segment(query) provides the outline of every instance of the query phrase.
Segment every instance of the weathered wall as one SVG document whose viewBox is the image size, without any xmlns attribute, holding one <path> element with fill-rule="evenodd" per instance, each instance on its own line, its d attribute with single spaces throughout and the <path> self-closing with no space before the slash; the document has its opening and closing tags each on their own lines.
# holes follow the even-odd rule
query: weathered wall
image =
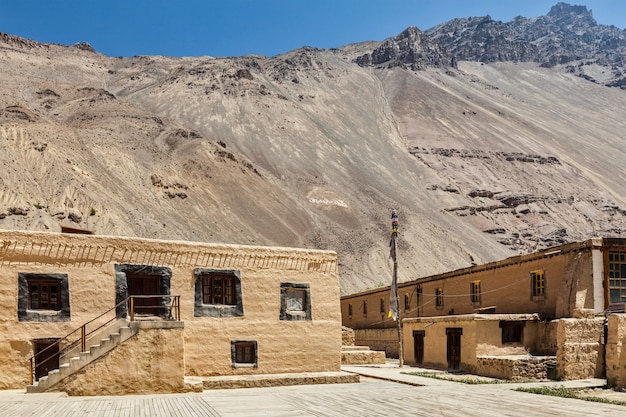
<svg viewBox="0 0 626 417">
<path fill-rule="evenodd" d="M 482 356 L 496 357 L 515 356 L 526 356 L 535 349 L 535 345 L 540 339 L 538 335 L 540 330 L 547 326 L 544 322 L 537 322 L 538 317 L 534 315 L 486 315 L 475 314 L 471 315 L 447 316 L 407 319 L 403 321 L 404 358 L 406 363 L 415 363 L 415 353 L 413 339 L 413 331 L 424 331 L 424 352 L 423 365 L 444 369 L 448 368 L 447 349 L 447 339 L 446 328 L 462 328 L 461 345 L 461 369 L 468 372 L 482 374 L 485 365 L 478 365 L 478 358 Z M 501 320 L 512 321 L 525 321 L 522 342 L 502 344 L 502 330 L 499 325 Z"/>
<path fill-rule="evenodd" d="M 386 356 L 390 358 L 398 358 L 398 337 L 397 328 L 391 329 L 355 329 L 355 344 L 359 346 L 368 346 L 370 350 L 379 351 L 384 351 Z"/>
<path fill-rule="evenodd" d="M 247 373 L 266 373 L 339 371 L 340 367 L 341 330 L 336 253 L 330 251 L 210 244 L 98 236 L 2 231 L 0 235 L 0 305 L 3 313 L 0 317 L 0 389 L 21 388 L 28 384 L 28 364 L 26 360 L 32 353 L 32 340 L 38 338 L 60 338 L 100 313 L 115 306 L 115 264 L 129 264 L 165 266 L 171 269 L 171 295 L 181 295 L 181 320 L 185 321 L 185 366 L 187 375 L 227 375 Z M 66 273 L 69 277 L 70 320 L 66 322 L 24 322 L 17 319 L 18 272 L 43 273 Z M 194 317 L 195 278 L 193 270 L 197 268 L 236 270 L 240 271 L 244 314 L 240 317 Z M 312 320 L 292 321 L 280 320 L 280 282 L 309 283 Z M 232 369 L 230 340 L 255 340 L 258 344 L 258 367 Z"/>
<path fill-rule="evenodd" d="M 544 319 L 579 316 L 579 311 L 592 311 L 597 307 L 595 298 L 602 300 L 603 296 L 594 293 L 593 269 L 592 250 L 593 245 L 601 245 L 601 239 L 562 245 L 558 250 L 553 249 L 527 255 L 516 256 L 499 261 L 445 273 L 401 284 L 398 290 L 402 318 L 429 317 L 475 313 L 478 309 L 493 307 L 498 314 L 514 314 L 537 313 Z M 355 329 L 394 327 L 396 322 L 379 314 L 379 299 L 383 298 L 385 306 L 389 305 L 389 286 L 341 298 L 342 324 Z M 545 274 L 545 297 L 532 297 L 530 271 L 543 270 Z M 470 285 L 471 281 L 480 281 L 481 291 L 480 302 L 472 302 L 470 295 Z M 443 288 L 444 300 L 443 307 L 436 306 L 435 295 L 437 288 Z M 363 304 L 366 300 L 369 308 L 366 316 L 363 311 Z M 405 295 L 409 305 L 405 307 Z M 352 304 L 352 316 L 348 313 Z"/>
<path fill-rule="evenodd" d="M 184 328 L 180 326 L 173 327 L 167 326 L 168 322 L 143 322 L 137 335 L 136 335 L 94 362 L 86 366 L 52 389 L 66 392 L 70 395 L 115 395 L 138 394 L 169 393 L 183 392 L 185 387 L 184 380 L 184 356 L 185 352 L 184 335 Z M 171 324 L 183 324 L 178 321 Z"/>
<path fill-rule="evenodd" d="M 606 375 L 607 383 L 611 386 L 622 389 L 626 388 L 626 314 L 613 314 L 608 317 L 608 330 L 606 346 Z"/>
<path fill-rule="evenodd" d="M 604 328 L 603 323 L 605 318 L 596 318 L 584 319 L 558 319 L 557 340 L 557 377 L 569 380 L 576 379 L 599 378 L 604 377 L 604 347 L 602 343 Z"/>
<path fill-rule="evenodd" d="M 476 370 L 476 374 L 495 378 L 511 380 L 546 379 L 548 376 L 548 366 L 554 362 L 554 357 L 509 357 L 487 356 L 481 356 L 477 358 Z"/>
</svg>

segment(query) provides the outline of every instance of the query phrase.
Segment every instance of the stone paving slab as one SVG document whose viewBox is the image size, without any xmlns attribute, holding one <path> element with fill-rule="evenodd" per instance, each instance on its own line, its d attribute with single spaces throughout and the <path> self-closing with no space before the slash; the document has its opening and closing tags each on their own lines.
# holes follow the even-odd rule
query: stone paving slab
<svg viewBox="0 0 626 417">
<path fill-rule="evenodd" d="M 309 416 L 323 417 L 406 416 L 482 417 L 491 416 L 526 417 L 530 416 L 613 417 L 626 415 L 626 407 L 512 391 L 517 384 L 492 384 L 472 385 L 401 374 L 412 368 L 383 367 L 364 367 L 360 371 L 361 383 L 285 386 L 281 387 L 210 390 L 199 393 L 133 396 L 69 397 L 61 393 L 27 394 L 23 391 L 0 391 L 0 417 L 38 416 L 43 417 L 147 417 L 193 417 L 208 416 L 213 417 L 266 416 L 288 417 Z M 565 381 L 565 385 L 591 387 L 603 384 L 604 380 Z M 416 386 L 394 381 L 412 378 L 424 385 Z"/>
</svg>

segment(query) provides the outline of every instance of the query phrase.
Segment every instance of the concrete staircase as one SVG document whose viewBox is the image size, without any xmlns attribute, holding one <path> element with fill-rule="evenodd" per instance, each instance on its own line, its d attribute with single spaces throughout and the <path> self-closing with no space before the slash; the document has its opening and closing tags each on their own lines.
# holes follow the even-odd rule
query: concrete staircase
<svg viewBox="0 0 626 417">
<path fill-rule="evenodd" d="M 80 348 L 75 349 L 60 357 L 60 364 L 59 369 L 55 369 L 50 371 L 47 376 L 42 377 L 31 385 L 27 386 L 27 393 L 37 393 L 46 392 L 65 379 L 114 349 L 118 346 L 137 334 L 139 330 L 139 326 L 137 322 L 129 322 L 125 320 L 118 320 L 103 332 L 106 336 L 99 339 L 99 344 L 90 345 L 88 352 L 79 352 Z"/>
</svg>

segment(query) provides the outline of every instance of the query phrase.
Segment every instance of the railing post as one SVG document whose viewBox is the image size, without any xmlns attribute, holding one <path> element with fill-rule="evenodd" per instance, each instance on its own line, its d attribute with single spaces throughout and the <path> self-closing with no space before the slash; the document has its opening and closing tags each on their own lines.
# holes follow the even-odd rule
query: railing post
<svg viewBox="0 0 626 417">
<path fill-rule="evenodd" d="M 177 313 L 176 320 L 179 321 L 180 319 L 180 296 L 176 296 L 176 315 Z"/>
<path fill-rule="evenodd" d="M 34 379 L 34 366 L 33 361 L 34 363 L 34 357 L 31 357 L 30 362 L 30 373 L 29 378 L 30 384 L 28 385 L 33 385 Z"/>
<path fill-rule="evenodd" d="M 81 352 L 86 352 L 86 325 L 83 325 L 81 328 Z"/>
<path fill-rule="evenodd" d="M 130 321 L 134 321 L 134 297 L 131 296 L 130 299 Z"/>
</svg>

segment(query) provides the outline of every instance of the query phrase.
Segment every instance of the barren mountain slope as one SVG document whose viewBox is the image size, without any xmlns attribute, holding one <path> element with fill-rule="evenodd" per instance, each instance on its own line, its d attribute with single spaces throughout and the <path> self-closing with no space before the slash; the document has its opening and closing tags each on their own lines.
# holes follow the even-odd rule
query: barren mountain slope
<svg viewBox="0 0 626 417">
<path fill-rule="evenodd" d="M 149 57 L 109 58 L 83 48 L 43 45 L 6 35 L 0 42 L 0 161 L 5 167 L 0 176 L 0 228 L 60 231 L 61 224 L 94 229 L 95 233 L 232 243 L 313 247 L 337 250 L 340 260 L 340 276 L 343 294 L 390 282 L 388 251 L 391 207 L 400 210 L 400 280 L 404 280 L 497 259 L 560 242 L 601 234 L 616 235 L 625 230 L 621 131 L 626 92 L 597 85 L 556 71 L 529 65 L 460 63 L 459 68 L 418 70 L 361 68 L 349 60 L 361 46 L 352 44 L 348 51 L 304 48 L 273 58 L 251 56 L 230 59 Z"/>
</svg>

